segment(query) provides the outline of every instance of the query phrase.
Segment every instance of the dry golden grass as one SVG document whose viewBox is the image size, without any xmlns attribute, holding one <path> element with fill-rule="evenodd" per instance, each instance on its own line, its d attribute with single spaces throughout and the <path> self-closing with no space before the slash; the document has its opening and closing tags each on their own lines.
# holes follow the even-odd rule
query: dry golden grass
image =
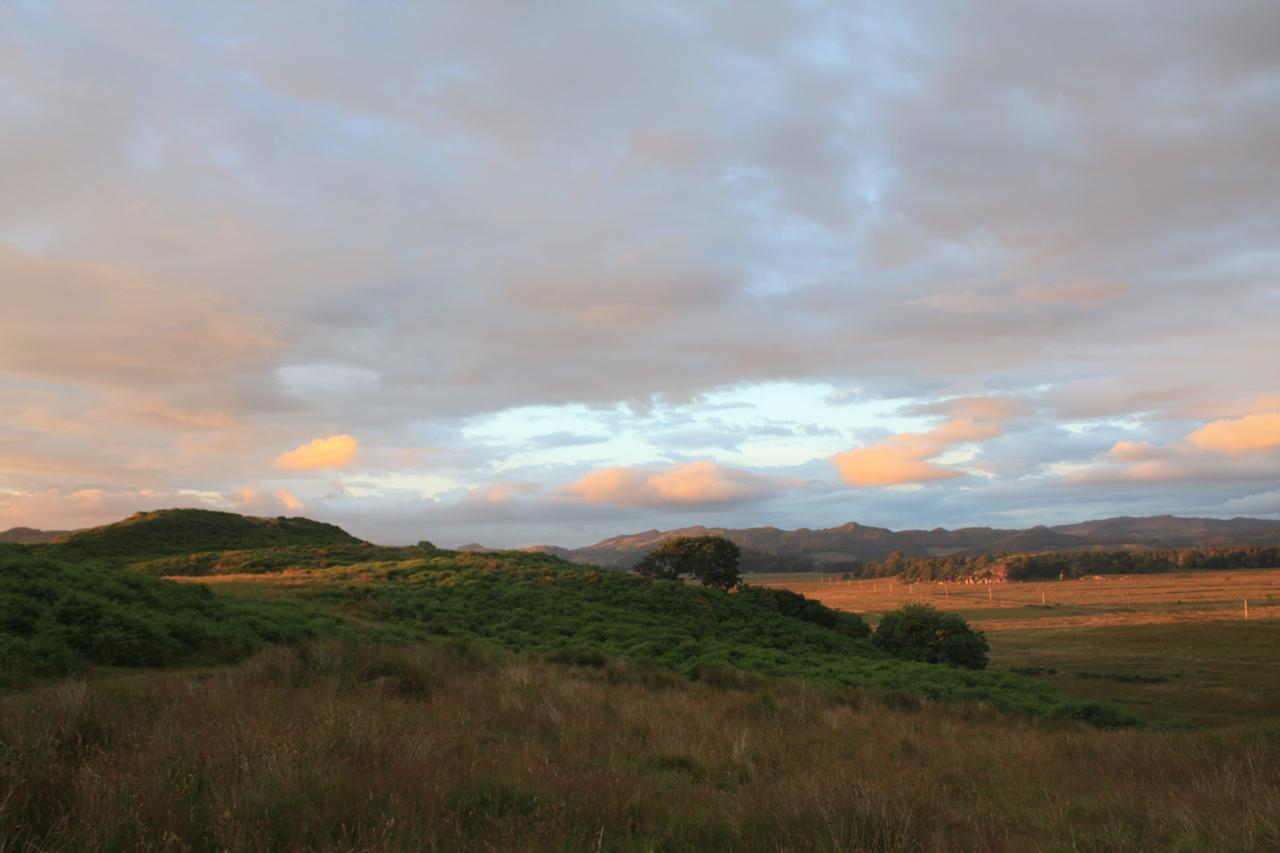
<svg viewBox="0 0 1280 853">
<path fill-rule="evenodd" d="M 1109 576 L 1091 579 L 972 585 L 936 582 L 901 583 L 895 578 L 847 580 L 826 576 L 765 576 L 752 582 L 790 589 L 838 609 L 873 615 L 911 603 L 926 603 L 943 610 L 956 610 L 983 631 L 1011 630 L 1244 619 L 1244 601 L 1248 599 L 1250 620 L 1280 619 L 1280 569 Z"/>
<path fill-rule="evenodd" d="M 829 606 L 856 611 L 874 622 L 880 613 L 915 601 L 958 612 L 988 635 L 991 645 L 991 668 L 1026 672 L 1081 699 L 1111 703 L 1146 720 L 1161 724 L 1225 727 L 1280 719 L 1280 569 L 1115 576 L 1101 579 L 974 585 L 929 583 L 901 584 L 895 579 L 846 581 L 830 578 L 772 576 L 765 581 L 821 600 Z M 1249 599 L 1249 621 L 1243 620 L 1243 600 Z"/>
<path fill-rule="evenodd" d="M 1218 733 L 1105 732 L 1000 715 L 986 709 L 925 706 L 916 699 L 828 691 L 797 683 L 725 680 L 718 688 L 632 667 L 571 668 L 457 647 L 382 648 L 333 644 L 270 650 L 235 668 L 64 685 L 0 698 L 0 850 L 340 850 L 474 849 L 479 850 L 1263 850 L 1280 848 L 1280 728 Z"/>
</svg>

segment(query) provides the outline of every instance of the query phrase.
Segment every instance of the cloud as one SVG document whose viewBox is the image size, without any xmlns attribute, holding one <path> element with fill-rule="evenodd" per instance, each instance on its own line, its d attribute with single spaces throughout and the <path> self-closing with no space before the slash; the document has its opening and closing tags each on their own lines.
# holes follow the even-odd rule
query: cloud
<svg viewBox="0 0 1280 853">
<path fill-rule="evenodd" d="M 1216 420 L 1189 435 L 1186 440 L 1198 447 L 1233 454 L 1247 454 L 1280 449 L 1280 411 L 1255 413 L 1236 419 Z"/>
<path fill-rule="evenodd" d="M 212 494 L 201 496 L 206 505 L 218 508 L 230 508 L 237 512 L 248 514 L 270 516 L 279 514 L 281 509 L 290 512 L 297 512 L 305 508 L 305 502 L 288 489 L 282 487 L 264 491 L 260 485 L 241 485 L 231 495 L 222 495 Z"/>
<path fill-rule="evenodd" d="M 1006 303 L 996 297 L 970 290 L 957 290 L 934 293 L 909 301 L 908 305 L 928 307 L 940 311 L 961 314 L 976 314 L 1000 311 L 1006 307 Z"/>
<path fill-rule="evenodd" d="M 987 420 L 1002 420 L 1017 416 L 1025 411 L 1026 405 L 1021 401 L 1006 397 L 973 397 L 953 397 L 921 404 L 911 405 L 903 409 L 903 414 L 914 416 L 930 416 L 943 415 L 960 421 Z"/>
<path fill-rule="evenodd" d="M 1096 308 L 1127 291 L 1128 285 L 1118 282 L 1084 279 L 1053 283 L 1049 285 L 1033 284 L 1021 286 L 1014 291 L 1015 298 L 1020 302 L 1049 306 L 1060 305 L 1068 305 L 1080 308 Z"/>
<path fill-rule="evenodd" d="M 614 467 L 593 471 L 562 488 L 561 494 L 577 501 L 638 507 L 685 506 L 701 506 L 740 503 L 757 500 L 777 494 L 795 482 L 721 465 L 710 460 L 676 465 L 662 470 Z"/>
<path fill-rule="evenodd" d="M 1018 409 L 1012 401 L 990 398 L 955 398 L 916 409 L 928 413 L 949 413 L 951 419 L 925 433 L 899 433 L 875 444 L 836 454 L 832 460 L 842 480 L 848 485 L 857 487 L 899 485 L 944 480 L 962 476 L 965 472 L 930 461 L 956 445 L 983 441 L 1001 435 L 1001 429 L 997 421 L 1011 416 Z"/>
<path fill-rule="evenodd" d="M 4 310 L 0 312 L 0 375 L 118 389 L 172 384 L 185 397 L 183 386 L 199 383 L 206 396 L 210 390 L 225 393 L 222 385 L 228 370 L 260 368 L 278 345 L 271 334 L 270 325 L 214 295 L 155 280 L 125 266 L 50 259 L 26 252 L 0 242 L 0 280 L 5 282 Z M 210 414 L 185 418 L 175 405 L 153 404 L 154 415 L 175 418 L 182 426 L 210 427 Z M 214 426 L 226 422 L 225 412 L 212 416 Z"/>
<path fill-rule="evenodd" d="M 78 529 L 120 520 L 136 512 L 174 507 L 210 508 L 211 504 L 202 497 L 188 494 L 145 489 L 111 490 L 102 488 L 56 489 L 26 492 L 9 492 L 0 487 L 0 531 L 16 525 L 42 529 Z"/>
<path fill-rule="evenodd" d="M 850 486 L 886 486 L 942 480 L 962 476 L 962 472 L 929 462 L 926 458 L 938 455 L 945 449 L 945 445 L 937 443 L 931 435 L 899 434 L 882 443 L 837 454 L 833 461 L 842 480 Z"/>
<path fill-rule="evenodd" d="M 349 434 L 338 434 L 323 438 L 318 438 L 293 450 L 284 453 L 277 457 L 274 463 L 275 467 L 292 470 L 310 470 L 345 467 L 353 458 L 359 447 L 359 441 Z"/>
<path fill-rule="evenodd" d="M 1094 460 L 1094 464 L 1068 473 L 1063 479 L 1070 483 L 1148 482 L 1159 483 L 1198 482 L 1250 482 L 1280 475 L 1280 455 L 1273 452 L 1280 448 L 1280 412 L 1257 412 L 1241 417 L 1215 420 L 1189 433 L 1183 438 L 1164 443 L 1124 440 L 1116 442 L 1109 451 Z"/>
<path fill-rule="evenodd" d="M 500 482 L 474 488 L 468 491 L 464 500 L 486 504 L 505 504 L 520 496 L 534 494 L 540 490 L 540 486 L 534 483 L 512 482 Z"/>
<path fill-rule="evenodd" d="M 1161 448 L 1146 441 L 1119 441 L 1114 444 L 1109 452 L 1109 457 L 1122 462 L 1144 462 L 1151 461 L 1159 457 L 1162 452 Z"/>
<path fill-rule="evenodd" d="M 1280 490 L 1271 490 L 1231 499 L 1223 503 L 1221 509 L 1226 512 L 1237 514 L 1272 516 L 1280 515 Z"/>
<path fill-rule="evenodd" d="M 307 28 L 280 5 L 139 6 L 123 28 L 110 4 L 8 5 L 0 43 L 0 175 L 0 242 L 0 488 L 31 494 L 83 490 L 226 493 L 261 476 L 262 451 L 295 447 L 310 425 L 337 425 L 360 438 L 364 466 L 431 469 L 464 490 L 493 479 L 496 461 L 558 442 L 572 465 L 606 469 L 691 451 L 753 470 L 854 446 L 794 434 L 782 455 L 743 412 L 725 412 L 721 440 L 686 423 L 570 452 L 595 427 L 553 423 L 468 437 L 470 419 L 540 405 L 633 413 L 684 407 L 715 390 L 786 381 L 829 386 L 842 411 L 761 411 L 858 435 L 906 398 L 923 411 L 963 396 L 1028 399 L 1026 410 L 975 421 L 1003 434 L 976 440 L 994 483 L 954 478 L 961 435 L 904 426 L 855 468 L 872 479 L 938 483 L 908 503 L 842 489 L 818 500 L 733 505 L 740 517 L 800 526 L 861 512 L 920 525 L 992 517 L 1001 503 L 1067 514 L 1086 504 L 1129 512 L 1203 506 L 1201 485 L 1248 474 L 1247 424 L 1207 431 L 1203 448 L 1184 438 L 1204 423 L 1276 411 L 1274 379 L 1257 365 L 1280 362 L 1276 333 L 1280 163 L 1275 55 L 1277 4 L 1032 4 L 970 8 L 952 4 L 703 4 L 677 15 L 657 4 L 489 13 L 472 3 L 378 6 L 317 0 Z M 1181 479 L 1135 491 L 1107 450 L 1119 441 L 1186 444 Z M 1062 491 L 1043 490 L 1050 466 L 1090 459 L 1115 482 Z M 400 497 L 381 482 L 339 507 L 371 518 Z M 482 511 L 499 537 L 507 514 L 540 501 L 466 504 L 479 539 Z M 518 475 L 549 490 L 578 474 L 551 467 Z M 657 508 L 635 507 L 608 520 L 647 525 Z M 539 539 L 578 529 L 548 513 Z M 395 458 L 391 448 L 442 447 L 444 451 Z M 308 513 L 326 509 L 306 492 Z"/>
</svg>

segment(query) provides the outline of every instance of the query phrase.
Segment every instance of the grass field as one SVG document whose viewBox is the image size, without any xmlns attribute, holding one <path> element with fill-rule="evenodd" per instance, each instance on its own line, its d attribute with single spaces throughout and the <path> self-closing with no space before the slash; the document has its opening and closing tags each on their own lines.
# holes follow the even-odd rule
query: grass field
<svg viewBox="0 0 1280 853">
<path fill-rule="evenodd" d="M 1250 620 L 1280 619 L 1280 569 L 1225 572 L 1192 572 L 1099 577 L 1094 579 L 968 585 L 936 582 L 901 583 L 895 578 L 844 580 L 832 575 L 755 575 L 748 578 L 751 583 L 790 589 L 823 602 L 829 607 L 873 615 L 911 603 L 928 603 L 940 609 L 958 612 L 985 632 L 1027 628 L 1082 627 L 1198 621 L 1244 620 L 1244 601 L 1248 601 Z"/>
<path fill-rule="evenodd" d="M 406 646 L 329 640 L 266 650 L 239 665 L 81 681 L 0 696 L 0 850 L 377 850 L 788 851 L 1275 850 L 1280 843 L 1280 733 L 1276 729 L 1173 732 L 1132 729 L 1105 731 L 971 705 L 959 707 L 791 680 L 694 682 L 648 667 L 614 661 L 568 666 L 454 642 Z"/>
<path fill-rule="evenodd" d="M 1169 725 L 1225 726 L 1260 722 L 1280 718 L 1280 569 L 1117 576 L 1108 578 L 987 585 L 901 584 L 895 579 L 843 581 L 833 576 L 754 576 L 751 582 L 792 589 L 838 609 L 854 610 L 875 623 L 878 614 L 912 601 L 958 612 L 986 633 L 991 644 L 991 668 L 1032 675 L 1081 699 L 1110 702 L 1145 719 Z M 1249 620 L 1244 620 L 1244 600 L 1249 601 Z"/>
<path fill-rule="evenodd" d="M 790 576 L 763 578 L 736 594 L 576 566 L 529 553 L 477 555 L 356 545 L 278 546 L 266 549 L 147 558 L 147 571 L 179 567 L 201 573 L 178 585 L 106 559 L 85 561 L 51 546 L 0 550 L 0 661 L 13 683 L 0 693 L 0 850 L 204 849 L 884 850 L 1276 849 L 1280 844 L 1279 572 L 1239 572 L 970 587 Z M 993 648 L 991 671 L 974 672 L 893 659 L 871 645 L 862 620 L 761 586 L 787 586 L 870 618 L 914 600 L 957 610 L 988 632 Z M 1233 606 L 1248 596 L 1251 620 Z"/>
<path fill-rule="evenodd" d="M 1003 709 L 1042 715 L 1091 715 L 1101 724 L 1128 723 L 1089 703 L 1081 703 L 1037 680 L 1008 673 L 975 672 L 894 659 L 876 650 L 863 637 L 866 627 L 858 618 L 840 631 L 770 610 L 768 590 L 750 589 L 729 595 L 694 585 L 650 581 L 618 572 L 577 567 L 544 558 L 482 557 L 463 555 L 413 561 L 362 564 L 273 574 L 247 574 L 180 578 L 183 582 L 203 585 L 239 600 L 302 606 L 311 612 L 358 623 L 366 634 L 409 642 L 444 637 L 464 638 L 519 652 L 599 656 L 653 665 L 696 679 L 727 669 L 760 676 L 802 678 L 829 685 L 909 691 L 939 700 L 991 703 Z"/>
</svg>

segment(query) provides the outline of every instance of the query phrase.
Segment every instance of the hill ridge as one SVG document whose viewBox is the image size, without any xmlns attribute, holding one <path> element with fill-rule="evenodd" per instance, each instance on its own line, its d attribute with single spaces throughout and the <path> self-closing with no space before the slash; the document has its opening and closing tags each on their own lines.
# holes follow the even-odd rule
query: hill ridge
<svg viewBox="0 0 1280 853">
<path fill-rule="evenodd" d="M 71 533 L 57 540 L 55 544 L 85 556 L 102 557 L 127 557 L 259 548 L 287 545 L 365 544 L 338 526 L 302 517 L 257 517 L 222 511 L 198 509 L 164 509 L 136 513 L 120 521 Z"/>
<path fill-rule="evenodd" d="M 782 557 L 793 571 L 807 561 L 810 568 L 837 568 L 843 563 L 885 558 L 900 550 L 905 556 L 964 556 L 998 552 L 1022 553 L 1101 549 L 1144 549 L 1240 545 L 1280 545 L 1280 520 L 1239 517 L 1224 519 L 1162 515 L 1145 517 L 1121 516 L 1053 526 L 1037 525 L 1025 528 L 972 527 L 894 530 L 851 522 L 831 528 L 787 530 L 768 526 L 737 529 L 696 525 L 663 531 L 652 529 L 632 534 L 620 534 L 580 548 L 555 550 L 576 562 L 626 569 L 634 565 L 642 556 L 666 538 L 684 535 L 718 535 L 731 539 L 743 549 L 745 570 Z M 536 546 L 545 551 L 555 546 Z"/>
</svg>

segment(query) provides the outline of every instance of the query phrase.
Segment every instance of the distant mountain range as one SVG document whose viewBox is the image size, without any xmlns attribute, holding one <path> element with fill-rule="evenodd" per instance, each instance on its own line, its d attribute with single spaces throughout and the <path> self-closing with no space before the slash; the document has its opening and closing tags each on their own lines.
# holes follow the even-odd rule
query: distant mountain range
<svg viewBox="0 0 1280 853">
<path fill-rule="evenodd" d="M 51 542 L 67 535 L 73 531 L 51 530 L 47 531 L 26 527 L 14 527 L 0 532 L 0 542 L 6 543 L 29 544 L 39 544 Z"/>
<path fill-rule="evenodd" d="M 1025 529 L 971 528 L 896 531 L 851 522 L 835 528 L 786 530 L 772 527 L 732 529 L 698 526 L 617 536 L 582 548 L 568 549 L 552 545 L 533 546 L 521 550 L 551 554 L 575 562 L 622 569 L 631 568 L 643 555 L 667 538 L 685 535 L 716 535 L 728 537 L 742 548 L 744 571 L 799 571 L 814 568 L 836 569 L 845 564 L 884 558 L 898 551 L 907 556 L 938 556 L 1085 550 L 1161 549 L 1234 545 L 1280 545 L 1280 521 L 1250 518 L 1221 519 L 1164 517 L 1119 517 L 1052 527 L 1039 526 Z M 83 531 L 44 531 L 21 526 L 0 532 L 0 541 L 32 544 L 61 541 L 74 550 L 97 554 L 173 553 L 291 545 L 337 545 L 362 543 L 337 527 L 301 518 L 261 519 L 201 510 L 163 510 L 137 514 L 114 524 Z M 472 543 L 457 550 L 488 551 L 483 545 Z"/>
<path fill-rule="evenodd" d="M 586 547 L 570 549 L 544 545 L 525 549 L 550 553 L 571 561 L 627 569 L 663 540 L 675 536 L 721 535 L 742 547 L 744 570 L 800 570 L 887 557 L 896 551 L 908 556 L 937 556 L 1084 550 L 1158 549 L 1232 545 L 1280 545 L 1280 521 L 1248 518 L 1221 519 L 1165 517 L 1119 517 L 1052 527 L 1038 526 L 1026 529 L 972 528 L 894 531 L 851 522 L 835 528 L 787 530 L 770 527 L 732 529 L 697 526 L 666 531 L 651 530 L 640 533 L 613 537 Z"/>
</svg>

